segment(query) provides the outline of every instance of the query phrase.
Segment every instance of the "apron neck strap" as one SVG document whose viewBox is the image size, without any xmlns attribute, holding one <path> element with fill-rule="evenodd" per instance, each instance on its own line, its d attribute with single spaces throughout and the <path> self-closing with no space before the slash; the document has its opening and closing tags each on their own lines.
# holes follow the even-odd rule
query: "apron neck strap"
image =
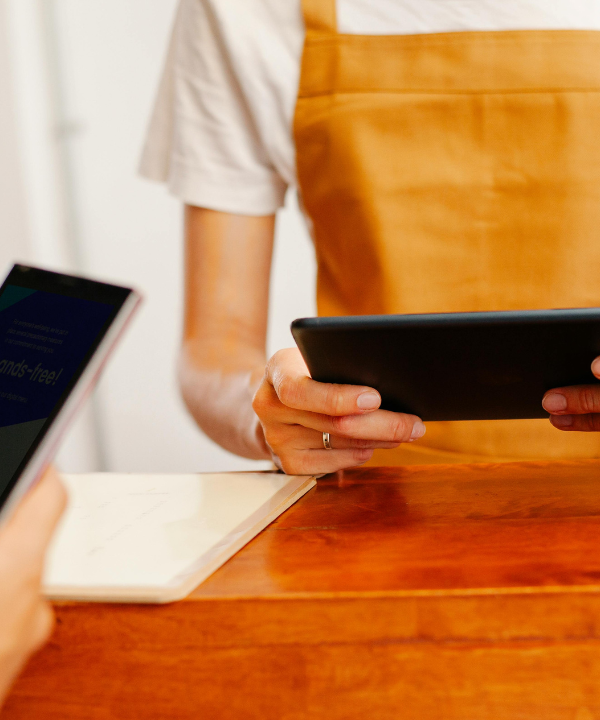
<svg viewBox="0 0 600 720">
<path fill-rule="evenodd" d="M 305 24 L 307 33 L 332 34 L 337 34 L 336 5 L 336 0 L 302 0 L 302 4 Z"/>
</svg>

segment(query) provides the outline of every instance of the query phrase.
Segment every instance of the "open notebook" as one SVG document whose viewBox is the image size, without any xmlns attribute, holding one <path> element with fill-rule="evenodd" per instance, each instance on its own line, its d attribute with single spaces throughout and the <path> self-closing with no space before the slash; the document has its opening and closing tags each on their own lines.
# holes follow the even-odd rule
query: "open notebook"
<svg viewBox="0 0 600 720">
<path fill-rule="evenodd" d="M 49 598 L 125 602 L 170 602 L 184 597 L 284 511 L 316 484 L 315 478 L 271 473 L 240 473 L 169 475 L 98 474 L 66 475 L 65 483 L 69 491 L 69 504 L 49 551 L 44 581 L 45 593 Z"/>
</svg>

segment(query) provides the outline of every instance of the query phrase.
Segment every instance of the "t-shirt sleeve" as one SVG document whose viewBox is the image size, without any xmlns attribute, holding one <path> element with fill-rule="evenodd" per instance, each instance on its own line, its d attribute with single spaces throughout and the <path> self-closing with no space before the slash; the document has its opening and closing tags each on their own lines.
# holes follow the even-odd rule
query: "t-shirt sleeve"
<svg viewBox="0 0 600 720">
<path fill-rule="evenodd" d="M 274 213 L 284 202 L 286 183 L 274 168 L 261 141 L 250 109 L 245 99 L 225 42 L 220 34 L 219 23 L 208 0 L 180 0 L 168 53 L 142 155 L 140 173 L 147 178 L 167 183 L 170 192 L 188 204 L 237 214 L 266 215 Z"/>
</svg>

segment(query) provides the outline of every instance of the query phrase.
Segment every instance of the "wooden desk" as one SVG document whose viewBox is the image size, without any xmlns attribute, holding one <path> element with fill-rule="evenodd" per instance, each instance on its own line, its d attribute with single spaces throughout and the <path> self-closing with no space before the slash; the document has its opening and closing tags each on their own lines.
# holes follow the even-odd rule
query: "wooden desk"
<svg viewBox="0 0 600 720">
<path fill-rule="evenodd" d="M 161 607 L 64 604 L 57 606 L 58 626 L 52 641 L 31 663 L 9 698 L 2 720 L 204 719 L 208 720 L 393 719 L 485 720 L 492 719 L 594 720 L 600 717 L 600 461 L 581 462 L 363 469 L 328 477 L 183 602 Z"/>
</svg>

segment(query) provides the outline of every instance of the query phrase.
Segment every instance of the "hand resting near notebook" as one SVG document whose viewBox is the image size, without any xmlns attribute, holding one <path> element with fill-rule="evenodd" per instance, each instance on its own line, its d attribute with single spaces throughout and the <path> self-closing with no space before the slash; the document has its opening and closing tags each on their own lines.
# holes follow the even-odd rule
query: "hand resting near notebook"
<svg viewBox="0 0 600 720">
<path fill-rule="evenodd" d="M 29 657 L 48 639 L 53 627 L 53 614 L 50 607 L 41 596 L 40 587 L 46 549 L 66 502 L 66 493 L 55 471 L 50 470 L 35 488 L 28 493 L 7 523 L 0 528 L 0 706 L 5 698 L 13 681 Z"/>
</svg>

